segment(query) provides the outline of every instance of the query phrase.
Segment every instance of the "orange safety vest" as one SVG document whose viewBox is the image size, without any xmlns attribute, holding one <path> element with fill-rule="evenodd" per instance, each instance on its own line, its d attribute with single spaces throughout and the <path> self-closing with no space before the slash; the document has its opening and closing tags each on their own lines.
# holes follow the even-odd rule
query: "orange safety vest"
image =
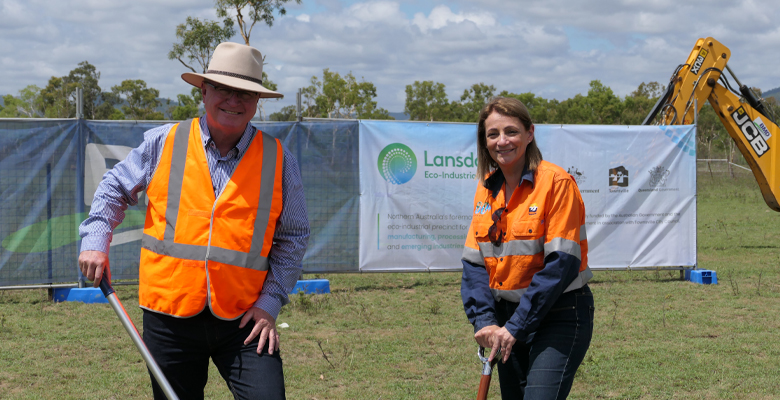
<svg viewBox="0 0 780 400">
<path fill-rule="evenodd" d="M 148 204 L 143 234 L 139 274 L 139 304 L 144 309 L 179 317 L 195 316 L 208 305 L 215 316 L 228 320 L 236 319 L 252 307 L 258 298 L 269 268 L 268 257 L 276 224 L 282 209 L 282 181 L 283 150 L 279 141 L 259 131 L 253 139 L 219 197 L 215 199 L 211 177 L 201 136 L 198 118 L 175 125 L 167 135 L 159 164 L 147 188 Z"/>
<path fill-rule="evenodd" d="M 564 291 L 567 292 L 584 286 L 593 275 L 587 264 L 587 254 L 588 244 L 585 229 L 585 207 L 575 181 L 566 171 L 554 164 L 542 160 L 534 175 L 534 182 L 522 181 L 514 191 L 508 205 L 505 198 L 505 181 L 496 194 L 479 183 L 475 197 L 474 213 L 463 252 L 463 259 L 474 264 L 485 266 L 489 274 L 491 292 L 496 300 L 502 299 L 518 303 L 529 286 L 535 273 L 543 269 L 546 255 L 557 251 L 572 255 L 580 260 L 579 275 Z M 492 217 L 497 209 L 507 206 L 496 224 L 497 232 L 503 232 L 501 243 L 496 247 L 490 240 L 488 231 L 493 224 Z"/>
</svg>

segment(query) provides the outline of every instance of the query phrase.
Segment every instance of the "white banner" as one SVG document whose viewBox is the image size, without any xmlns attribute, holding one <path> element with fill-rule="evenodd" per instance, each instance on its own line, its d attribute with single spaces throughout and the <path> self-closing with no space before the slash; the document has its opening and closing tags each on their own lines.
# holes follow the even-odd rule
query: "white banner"
<svg viewBox="0 0 780 400">
<path fill-rule="evenodd" d="M 545 159 L 562 167 L 575 177 L 586 206 L 586 228 L 590 247 L 589 264 L 592 269 L 622 269 L 628 267 L 691 266 L 696 264 L 696 193 L 695 132 L 693 126 L 669 126 L 536 125 L 536 139 Z M 456 270 L 461 268 L 460 259 L 471 215 L 476 184 L 476 125 L 472 124 L 360 121 L 359 137 L 360 181 L 360 244 L 359 267 L 361 271 L 397 271 Z"/>
</svg>

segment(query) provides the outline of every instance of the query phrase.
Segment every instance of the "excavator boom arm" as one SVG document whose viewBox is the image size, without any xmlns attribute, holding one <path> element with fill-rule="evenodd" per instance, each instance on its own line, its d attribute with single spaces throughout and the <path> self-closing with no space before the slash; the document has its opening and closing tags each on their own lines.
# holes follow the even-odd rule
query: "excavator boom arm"
<svg viewBox="0 0 780 400">
<path fill-rule="evenodd" d="M 740 84 L 741 98 L 718 82 L 728 83 L 722 75 L 732 54 L 728 48 L 713 38 L 698 39 L 685 64 L 679 66 L 673 75 L 665 92 L 645 119 L 644 124 L 651 124 L 659 115 L 660 123 L 666 125 L 695 124 L 695 115 L 708 99 L 721 121 L 752 169 L 765 201 L 770 208 L 780 212 L 780 161 L 778 137 L 780 133 L 780 129 L 767 114 L 762 104 L 749 88 Z"/>
<path fill-rule="evenodd" d="M 780 134 L 780 128 L 769 119 L 721 85 L 715 85 L 709 97 L 709 102 L 748 163 L 757 181 L 766 204 L 772 209 L 780 212 L 780 158 L 778 138 Z"/>
</svg>

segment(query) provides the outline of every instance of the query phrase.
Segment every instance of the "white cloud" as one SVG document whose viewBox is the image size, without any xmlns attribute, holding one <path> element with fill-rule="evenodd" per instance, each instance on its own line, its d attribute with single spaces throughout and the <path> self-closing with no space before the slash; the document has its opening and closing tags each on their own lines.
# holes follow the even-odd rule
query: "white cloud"
<svg viewBox="0 0 780 400">
<path fill-rule="evenodd" d="M 375 2 L 357 3 L 352 5 L 346 12 L 348 19 L 357 21 L 363 23 L 381 23 L 390 24 L 402 21 L 404 17 L 400 11 L 400 7 L 398 3 L 385 1 L 377 1 Z"/>
<path fill-rule="evenodd" d="M 24 26 L 28 23 L 33 22 L 32 14 L 23 2 L 15 0 L 4 0 L 0 5 L 0 26 L 2 26 L 6 29 Z"/>
<path fill-rule="evenodd" d="M 454 13 L 448 6 L 440 5 L 434 8 L 427 17 L 424 13 L 416 13 L 412 21 L 424 34 L 433 29 L 440 29 L 450 24 L 455 24 L 467 21 L 471 22 L 481 29 L 493 27 L 496 23 L 495 19 L 489 12 L 467 13 Z"/>
</svg>

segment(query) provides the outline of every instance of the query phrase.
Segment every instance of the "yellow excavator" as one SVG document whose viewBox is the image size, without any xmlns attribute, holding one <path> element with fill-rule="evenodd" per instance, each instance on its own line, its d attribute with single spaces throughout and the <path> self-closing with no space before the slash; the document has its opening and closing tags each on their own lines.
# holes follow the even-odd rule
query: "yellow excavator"
<svg viewBox="0 0 780 400">
<path fill-rule="evenodd" d="M 643 124 L 659 123 L 665 125 L 694 124 L 696 115 L 705 102 L 709 102 L 748 163 L 757 181 L 766 204 L 775 211 L 780 211 L 780 161 L 778 137 L 780 133 L 775 116 L 770 116 L 763 102 L 748 86 L 742 85 L 728 65 L 731 53 L 727 47 L 710 37 L 705 39 L 698 39 L 686 62 L 677 67 L 665 91 L 646 118 Z M 724 74 L 724 68 L 732 76 L 738 87 L 735 91 Z"/>
</svg>

